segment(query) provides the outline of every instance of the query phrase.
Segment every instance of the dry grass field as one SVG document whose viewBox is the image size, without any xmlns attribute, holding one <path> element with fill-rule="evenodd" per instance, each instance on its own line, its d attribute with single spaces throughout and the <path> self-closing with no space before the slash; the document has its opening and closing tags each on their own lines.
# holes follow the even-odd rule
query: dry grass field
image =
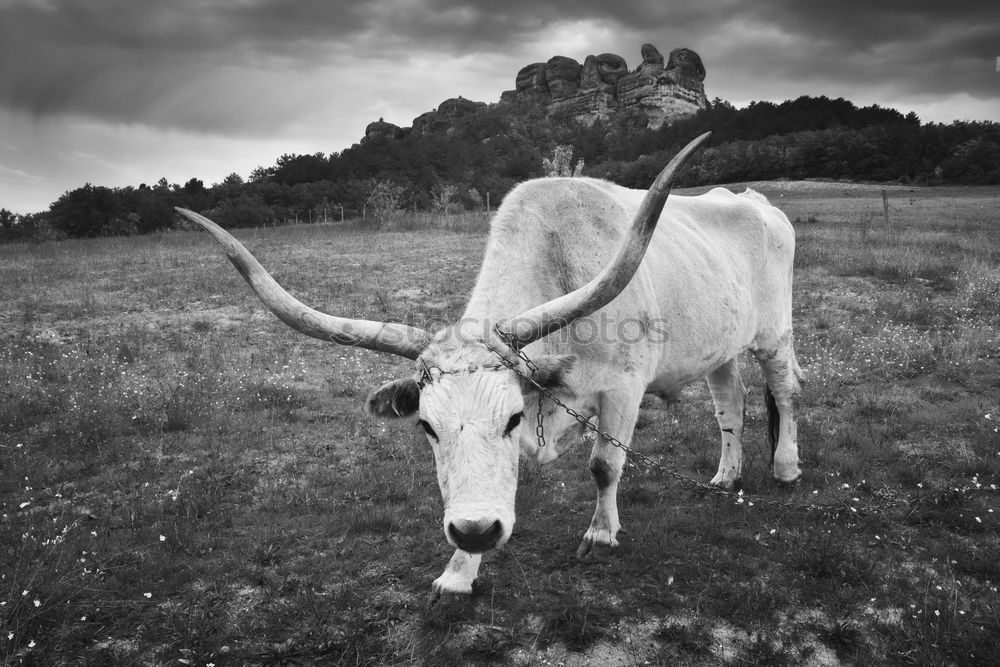
<svg viewBox="0 0 1000 667">
<path fill-rule="evenodd" d="M 472 598 L 426 603 L 431 584 L 451 555 L 440 526 L 441 503 L 429 446 L 412 419 L 385 423 L 362 413 L 367 392 L 411 370 L 402 359 L 320 343 L 293 333 L 264 310 L 206 233 L 181 233 L 0 247 L 0 663 L 37 665 L 542 665 L 1000 664 L 1000 432 L 1000 189 L 888 188 L 890 228 L 884 224 L 881 187 L 827 183 L 755 183 L 795 223 L 798 238 L 795 309 L 798 356 L 809 378 L 798 405 L 804 477 L 794 488 L 777 488 L 769 479 L 761 382 L 755 364 L 744 364 L 749 398 L 743 501 L 695 494 L 660 470 L 630 464 L 621 487 L 622 546 L 578 560 L 573 555 L 592 513 L 595 493 L 584 444 L 549 466 L 522 465 L 515 536 L 504 550 L 487 558 Z M 458 317 L 478 269 L 485 232 L 432 229 L 367 232 L 348 225 L 301 226 L 235 232 L 291 292 L 324 311 L 374 319 L 411 319 L 419 325 Z M 706 387 L 696 384 L 676 404 L 644 403 L 634 446 L 699 481 L 711 478 L 718 458 L 718 432 Z M 768 506 L 749 496 L 801 504 L 846 502 L 882 507 L 880 512 L 841 515 Z"/>
</svg>

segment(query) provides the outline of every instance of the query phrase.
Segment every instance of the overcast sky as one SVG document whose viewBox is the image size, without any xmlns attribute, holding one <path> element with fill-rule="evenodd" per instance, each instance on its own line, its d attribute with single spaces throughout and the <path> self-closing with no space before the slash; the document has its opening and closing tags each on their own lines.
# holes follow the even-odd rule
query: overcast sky
<svg viewBox="0 0 1000 667">
<path fill-rule="evenodd" d="M 0 0 L 0 206 L 18 212 L 41 211 L 64 192 L 89 183 L 114 187 L 152 183 L 163 177 L 176 184 L 197 176 L 209 186 L 235 171 L 245 178 L 255 166 L 271 166 L 282 153 L 337 152 L 360 140 L 368 123 L 381 117 L 402 127 L 451 96 L 496 103 L 522 66 L 562 54 L 582 62 L 588 54 L 617 53 L 633 68 L 641 61 L 640 45 L 649 41 L 665 54 L 684 46 L 699 52 L 707 69 L 706 93 L 741 106 L 752 100 L 780 101 L 804 94 L 846 98 L 861 106 L 874 103 L 917 113 L 923 121 L 1000 120 L 1000 75 L 994 66 L 1000 53 L 1000 12 L 994 2 L 951 0 L 801 2 L 796 0 L 587 0 L 462 2 L 447 0 Z"/>
</svg>

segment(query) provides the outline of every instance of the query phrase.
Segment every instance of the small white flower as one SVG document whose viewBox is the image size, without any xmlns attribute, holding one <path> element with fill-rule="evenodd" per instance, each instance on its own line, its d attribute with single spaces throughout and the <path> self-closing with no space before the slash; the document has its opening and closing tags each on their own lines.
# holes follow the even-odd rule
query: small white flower
<svg viewBox="0 0 1000 667">
<path fill-rule="evenodd" d="M 161 534 L 160 536 L 159 534 L 159 541 L 162 542 L 166 541 L 166 536 Z"/>
<path fill-rule="evenodd" d="M 144 595 L 147 599 L 151 599 L 152 595 L 152 593 L 151 592 L 148 592 L 144 593 Z"/>
<path fill-rule="evenodd" d="M 976 522 L 981 524 L 982 522 L 981 518 L 977 516 L 975 519 Z"/>
<path fill-rule="evenodd" d="M 19 508 L 22 509 L 26 507 L 31 504 L 30 501 L 25 501 L 19 505 Z"/>
<path fill-rule="evenodd" d="M 33 602 L 35 608 L 36 606 L 36 608 L 41 606 L 41 601 L 37 599 L 36 599 Z"/>
<path fill-rule="evenodd" d="M 27 646 L 29 647 L 27 648 L 33 648 L 36 644 L 34 640 L 30 640 Z"/>
</svg>

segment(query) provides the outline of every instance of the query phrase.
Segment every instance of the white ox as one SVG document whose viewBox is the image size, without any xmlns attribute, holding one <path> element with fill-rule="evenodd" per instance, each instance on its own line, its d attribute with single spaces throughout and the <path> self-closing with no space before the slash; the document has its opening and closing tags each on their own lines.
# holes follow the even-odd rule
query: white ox
<svg viewBox="0 0 1000 667">
<path fill-rule="evenodd" d="M 537 390 L 500 363 L 483 339 L 518 364 L 523 364 L 492 328 L 498 323 L 539 367 L 532 377 L 586 417 L 597 416 L 600 428 L 626 444 L 630 441 L 644 393 L 671 396 L 696 379 L 707 377 L 722 437 L 721 458 L 712 484 L 731 489 L 742 473 L 741 435 L 746 391 L 740 377 L 737 355 L 749 348 L 763 368 L 775 479 L 790 483 L 800 476 L 792 400 L 799 376 L 792 340 L 792 274 L 795 234 L 785 215 L 751 190 L 738 195 L 720 188 L 697 197 L 668 196 L 674 172 L 708 135 L 701 136 L 674 158 L 647 193 L 588 178 L 538 179 L 521 184 L 508 195 L 493 220 L 483 263 L 462 320 L 433 334 L 401 324 L 345 319 L 314 311 L 288 295 L 238 241 L 209 220 L 182 208 L 177 210 L 212 233 L 259 297 L 278 317 L 302 333 L 326 340 L 394 353 L 416 361 L 414 376 L 384 384 L 368 398 L 368 410 L 377 415 L 404 416 L 416 413 L 433 449 L 444 506 L 443 532 L 456 551 L 444 573 L 433 584 L 433 593 L 470 593 L 484 552 L 500 547 L 511 537 L 520 452 L 547 462 L 579 437 L 582 427 L 548 399 L 543 403 L 547 448 L 538 448 L 533 427 L 537 413 Z M 583 556 L 595 545 L 616 546 L 620 524 L 615 496 L 626 454 L 598 435 L 589 459 L 597 487 L 597 510 L 577 552 Z"/>
</svg>

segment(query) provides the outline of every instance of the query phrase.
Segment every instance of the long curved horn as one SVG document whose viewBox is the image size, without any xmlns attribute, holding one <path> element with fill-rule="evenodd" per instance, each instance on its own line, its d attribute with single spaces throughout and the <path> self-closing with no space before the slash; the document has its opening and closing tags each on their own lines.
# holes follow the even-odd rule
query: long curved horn
<svg viewBox="0 0 1000 667">
<path fill-rule="evenodd" d="M 236 239 L 217 224 L 205 217 L 184 208 L 174 208 L 178 213 L 207 230 L 224 249 L 229 259 L 261 300 L 278 318 L 297 331 L 315 338 L 336 343 L 396 354 L 415 360 L 431 340 L 431 335 L 427 331 L 402 324 L 343 318 L 329 315 L 310 308 L 296 299 L 281 287 L 251 253 Z"/>
<path fill-rule="evenodd" d="M 670 161 L 653 183 L 643 200 L 632 224 L 614 259 L 591 281 L 576 290 L 528 310 L 504 324 L 517 347 L 523 347 L 566 326 L 581 317 L 591 314 L 617 297 L 630 281 L 640 265 L 670 191 L 676 173 L 685 162 L 712 134 L 707 132 L 692 141 Z"/>
</svg>

